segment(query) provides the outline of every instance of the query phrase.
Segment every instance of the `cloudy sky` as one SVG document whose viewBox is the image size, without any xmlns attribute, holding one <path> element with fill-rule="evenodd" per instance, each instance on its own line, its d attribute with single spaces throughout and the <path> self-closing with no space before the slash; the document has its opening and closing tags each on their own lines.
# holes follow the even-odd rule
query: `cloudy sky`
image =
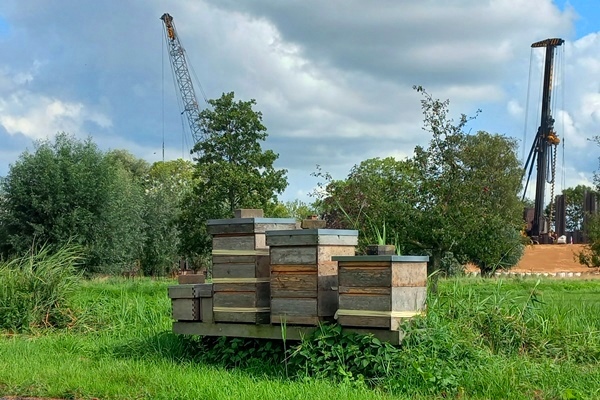
<svg viewBox="0 0 600 400">
<path fill-rule="evenodd" d="M 189 158 L 190 134 L 184 129 L 165 47 L 161 14 L 171 13 L 196 78 L 198 97 L 200 84 L 209 99 L 234 90 L 237 99 L 255 99 L 270 135 L 265 146 L 279 153 L 278 167 L 287 168 L 290 185 L 282 199 L 305 199 L 317 182 L 311 175 L 317 163 L 336 178 L 343 178 L 352 166 L 369 157 L 409 156 L 416 144 L 426 144 L 429 138 L 421 129 L 420 97 L 411 86 L 422 85 L 436 98 L 450 99 L 452 113 L 473 115 L 478 108 L 483 113 L 467 128 L 514 136 L 529 149 L 539 122 L 539 99 L 543 50 L 532 51 L 530 44 L 553 36 L 567 40 L 557 53 L 559 80 L 556 87 L 556 127 L 565 145 L 559 156 L 558 188 L 591 182 L 600 151 L 586 139 L 600 134 L 600 9 L 599 0 L 376 0 L 372 1 L 262 0 L 182 0 L 169 2 L 150 0 L 93 1 L 85 0 L 1 0 L 0 13 L 0 176 L 6 175 L 10 164 L 35 141 L 65 131 L 82 138 L 90 135 L 103 149 L 123 148 L 151 162 L 161 160 L 164 137 L 166 159 Z"/>
</svg>

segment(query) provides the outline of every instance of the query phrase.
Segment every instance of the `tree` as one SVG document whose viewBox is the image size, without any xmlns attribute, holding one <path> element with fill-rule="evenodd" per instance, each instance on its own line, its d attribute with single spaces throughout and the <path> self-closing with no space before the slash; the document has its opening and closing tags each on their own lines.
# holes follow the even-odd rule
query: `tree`
<svg viewBox="0 0 600 400">
<path fill-rule="evenodd" d="M 145 241 L 141 258 L 141 266 L 145 275 L 165 275 L 177 268 L 177 264 L 180 257 L 180 233 L 177 223 L 180 217 L 182 202 L 185 197 L 191 190 L 193 182 L 193 164 L 189 161 L 179 159 L 170 161 L 154 163 L 149 170 L 145 182 L 145 207 L 144 211 L 145 231 Z"/>
<path fill-rule="evenodd" d="M 87 261 L 85 268 L 90 272 L 116 270 L 127 268 L 137 259 L 143 241 L 141 212 L 143 201 L 141 188 L 133 183 L 130 173 L 112 161 L 89 139 L 82 141 L 64 133 L 59 133 L 53 141 L 48 140 L 36 142 L 33 154 L 26 150 L 10 168 L 7 176 L 2 182 L 3 203 L 0 228 L 5 239 L 2 250 L 3 254 L 20 253 L 44 244 L 61 246 L 68 242 L 74 242 L 86 248 Z"/>
<path fill-rule="evenodd" d="M 463 114 L 457 124 L 448 117 L 449 102 L 433 99 L 424 89 L 417 87 L 417 91 L 423 94 L 422 107 L 424 115 L 424 129 L 433 135 L 427 150 L 417 145 L 413 159 L 416 181 L 416 204 L 410 242 L 424 249 L 430 249 L 432 256 L 431 271 L 438 271 L 444 253 L 450 251 L 462 258 L 477 264 L 485 275 L 504 265 L 502 260 L 507 260 L 506 254 L 517 250 L 516 261 L 522 245 L 518 233 L 522 225 L 522 204 L 517 196 L 521 188 L 522 168 L 516 154 L 517 145 L 514 140 L 480 131 L 471 136 L 463 132 L 469 119 Z"/>
<path fill-rule="evenodd" d="M 288 201 L 284 203 L 278 202 L 269 207 L 265 212 L 265 216 L 276 218 L 294 218 L 299 221 L 308 218 L 309 216 L 317 214 L 316 208 L 298 199 L 292 201 Z"/>
<path fill-rule="evenodd" d="M 277 197 L 287 186 L 286 170 L 273 168 L 278 155 L 271 150 L 262 151 L 261 142 L 267 138 L 267 129 L 262 123 L 262 113 L 252 110 L 256 100 L 234 102 L 234 92 L 224 94 L 218 99 L 208 101 L 212 108 L 202 110 L 199 123 L 206 138 L 195 145 L 193 152 L 197 154 L 194 172 L 194 187 L 192 193 L 184 199 L 185 208 L 180 222 L 185 236 L 183 244 L 187 254 L 200 251 L 206 253 L 210 247 L 210 243 L 203 227 L 207 219 L 233 217 L 234 210 L 240 208 L 266 208 L 277 201 Z"/>
<path fill-rule="evenodd" d="M 584 209 L 583 205 L 586 192 L 594 191 L 594 188 L 584 185 L 578 185 L 575 187 L 567 188 L 563 189 L 562 193 L 565 197 L 565 207 L 566 231 L 574 231 L 583 229 L 584 213 Z M 549 216 L 551 204 L 547 204 L 545 211 L 546 215 Z M 556 216 L 556 210 L 554 210 L 553 223 Z"/>
</svg>

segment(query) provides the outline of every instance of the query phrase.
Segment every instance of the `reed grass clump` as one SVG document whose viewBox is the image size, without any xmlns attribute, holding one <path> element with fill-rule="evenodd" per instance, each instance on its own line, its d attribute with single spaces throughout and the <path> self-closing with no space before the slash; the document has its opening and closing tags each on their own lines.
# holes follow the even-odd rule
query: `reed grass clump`
<svg viewBox="0 0 600 400">
<path fill-rule="evenodd" d="M 44 246 L 23 256 L 0 262 L 0 329 L 16 332 L 26 332 L 36 328 L 49 327 L 63 328 L 69 326 L 75 319 L 69 305 L 69 297 L 76 290 L 79 277 L 75 266 L 82 261 L 81 250 L 78 246 L 69 245 L 54 250 L 48 246 Z"/>
</svg>

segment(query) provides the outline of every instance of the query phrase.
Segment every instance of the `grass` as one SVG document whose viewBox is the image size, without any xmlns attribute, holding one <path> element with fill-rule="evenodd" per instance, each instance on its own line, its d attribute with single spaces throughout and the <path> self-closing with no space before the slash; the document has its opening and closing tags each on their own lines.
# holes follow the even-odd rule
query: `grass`
<svg viewBox="0 0 600 400">
<path fill-rule="evenodd" d="M 316 365 L 300 374 L 286 372 L 287 363 L 269 360 L 270 353 L 281 355 L 280 349 L 266 351 L 264 343 L 218 340 L 210 342 L 186 339 L 172 334 L 167 287 L 174 281 L 141 279 L 132 280 L 116 279 L 85 281 L 79 283 L 70 304 L 77 321 L 70 328 L 54 329 L 35 327 L 26 334 L 0 333 L 0 394 L 73 398 L 128 399 L 135 398 L 162 399 L 279 399 L 283 398 L 316 399 L 456 398 L 467 399 L 509 398 L 520 399 L 600 399 L 600 281 L 511 279 L 499 280 L 465 279 L 441 280 L 439 296 L 430 300 L 428 316 L 406 327 L 409 334 L 405 346 L 400 349 L 371 345 L 373 357 L 366 368 L 371 369 L 388 354 L 393 365 L 403 365 L 372 381 L 366 376 L 348 375 L 356 358 L 367 359 L 368 352 L 354 338 L 354 348 L 332 336 L 330 331 L 324 330 L 313 348 L 304 353 L 306 358 L 343 353 L 343 362 Z M 233 363 L 231 355 L 245 355 Z"/>
</svg>

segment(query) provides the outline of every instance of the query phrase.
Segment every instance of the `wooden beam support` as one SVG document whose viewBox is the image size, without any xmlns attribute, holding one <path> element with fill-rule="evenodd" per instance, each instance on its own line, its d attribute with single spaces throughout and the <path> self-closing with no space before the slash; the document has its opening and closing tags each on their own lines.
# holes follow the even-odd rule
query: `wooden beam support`
<svg viewBox="0 0 600 400">
<path fill-rule="evenodd" d="M 283 328 L 279 325 L 267 325 L 224 323 L 182 322 L 173 322 L 173 332 L 177 334 L 189 335 L 212 336 L 240 337 L 251 338 L 274 339 L 282 340 L 282 328 L 285 329 L 286 340 L 298 341 L 304 337 L 308 337 L 312 332 L 319 328 L 315 327 L 287 326 Z M 372 334 L 381 341 L 385 341 L 397 346 L 404 336 L 402 331 L 393 331 L 385 329 L 376 329 L 344 328 L 344 332 L 348 332 L 362 334 Z"/>
</svg>

